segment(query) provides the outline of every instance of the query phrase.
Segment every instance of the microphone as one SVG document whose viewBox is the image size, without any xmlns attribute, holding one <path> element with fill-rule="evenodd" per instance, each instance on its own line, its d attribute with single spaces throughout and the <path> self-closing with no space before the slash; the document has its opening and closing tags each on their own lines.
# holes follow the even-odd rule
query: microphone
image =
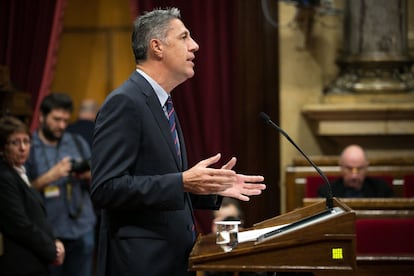
<svg viewBox="0 0 414 276">
<path fill-rule="evenodd" d="M 324 173 L 316 165 L 301 149 L 290 137 L 285 131 L 272 121 L 270 117 L 265 113 L 264 112 L 260 112 L 259 116 L 269 125 L 276 129 L 277 130 L 295 147 L 302 155 L 313 167 L 318 173 L 321 176 L 328 188 L 328 193 L 326 199 L 326 207 L 329 209 L 333 209 L 333 200 L 332 189 L 329 181 Z"/>
</svg>

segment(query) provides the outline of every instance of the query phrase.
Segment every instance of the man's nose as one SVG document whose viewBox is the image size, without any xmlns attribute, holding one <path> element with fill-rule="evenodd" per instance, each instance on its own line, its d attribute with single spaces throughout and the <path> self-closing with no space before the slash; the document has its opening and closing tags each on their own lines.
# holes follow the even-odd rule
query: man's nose
<svg viewBox="0 0 414 276">
<path fill-rule="evenodd" d="M 65 130 L 67 127 L 68 123 L 64 121 L 60 121 L 58 124 L 59 128 Z"/>
<path fill-rule="evenodd" d="M 360 170 L 358 169 L 360 168 L 355 167 L 353 169 L 352 167 L 351 173 L 354 174 L 358 174 Z"/>
<path fill-rule="evenodd" d="M 199 50 L 199 46 L 195 40 L 191 38 L 191 45 L 192 43 L 191 49 L 194 53 L 195 52 Z"/>
</svg>

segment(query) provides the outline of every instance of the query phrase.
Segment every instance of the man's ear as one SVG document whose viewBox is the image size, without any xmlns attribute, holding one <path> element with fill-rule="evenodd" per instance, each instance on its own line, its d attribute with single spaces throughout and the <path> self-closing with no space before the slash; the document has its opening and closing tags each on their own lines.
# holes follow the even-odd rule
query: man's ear
<svg viewBox="0 0 414 276">
<path fill-rule="evenodd" d="M 44 115 L 42 114 L 44 113 L 39 113 L 39 120 L 40 124 L 43 124 L 45 121 L 46 120 Z"/>
<path fill-rule="evenodd" d="M 150 50 L 154 56 L 160 59 L 163 55 L 163 45 L 161 41 L 157 39 L 152 39 L 150 42 Z"/>
</svg>

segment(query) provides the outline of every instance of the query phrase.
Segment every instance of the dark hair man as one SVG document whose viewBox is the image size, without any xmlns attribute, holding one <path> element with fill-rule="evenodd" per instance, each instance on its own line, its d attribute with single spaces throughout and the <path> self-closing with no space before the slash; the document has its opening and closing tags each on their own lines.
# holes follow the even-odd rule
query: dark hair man
<svg viewBox="0 0 414 276">
<path fill-rule="evenodd" d="M 32 145 L 29 159 L 26 164 L 27 172 L 33 186 L 42 193 L 49 221 L 53 226 L 54 234 L 63 242 L 66 249 L 66 259 L 61 267 L 51 267 L 51 275 L 90 276 L 92 272 L 94 245 L 94 234 L 95 216 L 89 194 L 90 172 L 89 165 L 90 149 L 86 141 L 78 135 L 72 134 L 66 131 L 73 107 L 72 100 L 68 95 L 61 93 L 52 93 L 45 97 L 40 105 L 39 128 L 32 134 Z"/>
</svg>

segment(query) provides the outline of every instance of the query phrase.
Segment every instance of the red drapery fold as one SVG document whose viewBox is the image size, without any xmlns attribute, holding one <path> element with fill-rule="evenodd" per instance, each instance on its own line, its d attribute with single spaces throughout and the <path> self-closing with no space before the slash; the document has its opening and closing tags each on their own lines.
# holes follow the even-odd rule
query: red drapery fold
<svg viewBox="0 0 414 276">
<path fill-rule="evenodd" d="M 45 62 L 42 75 L 40 87 L 36 98 L 36 102 L 34 110 L 33 117 L 31 125 L 31 130 L 33 130 L 37 127 L 38 123 L 38 116 L 39 112 L 40 104 L 44 96 L 48 94 L 51 86 L 55 71 L 55 66 L 57 59 L 57 53 L 59 42 L 59 38 L 62 31 L 64 10 L 66 5 L 66 0 L 60 0 L 55 2 L 56 4 L 53 19 L 52 27 L 49 40 Z"/>
<path fill-rule="evenodd" d="M 54 71 L 54 66 L 56 59 L 58 41 L 63 22 L 63 13 L 67 0 L 50 0 L 38 1 L 24 0 L 18 1 L 8 0 L 4 0 L 0 2 L 0 16 L 1 20 L 0 29 L 0 64 L 9 66 L 11 79 L 14 85 L 21 90 L 26 91 L 32 95 L 32 104 L 34 112 L 31 125 L 32 129 L 37 125 L 37 115 L 38 103 L 49 91 Z"/>
<path fill-rule="evenodd" d="M 184 132 L 190 166 L 219 152 L 222 153 L 222 162 L 216 166 L 222 165 L 230 159 L 235 151 L 233 143 L 234 139 L 232 130 L 233 122 L 233 99 L 236 95 L 234 79 L 234 53 L 236 10 L 237 0 L 224 1 L 220 0 L 198 1 L 174 0 L 130 0 L 130 6 L 134 18 L 143 12 L 159 7 L 176 7 L 180 9 L 183 22 L 190 31 L 193 38 L 200 45 L 200 50 L 196 52 L 195 67 L 195 76 L 178 87 L 173 92 L 174 103 Z M 199 226 L 199 231 L 206 233 L 210 231 L 211 217 L 211 212 L 196 211 L 196 215 Z"/>
</svg>

